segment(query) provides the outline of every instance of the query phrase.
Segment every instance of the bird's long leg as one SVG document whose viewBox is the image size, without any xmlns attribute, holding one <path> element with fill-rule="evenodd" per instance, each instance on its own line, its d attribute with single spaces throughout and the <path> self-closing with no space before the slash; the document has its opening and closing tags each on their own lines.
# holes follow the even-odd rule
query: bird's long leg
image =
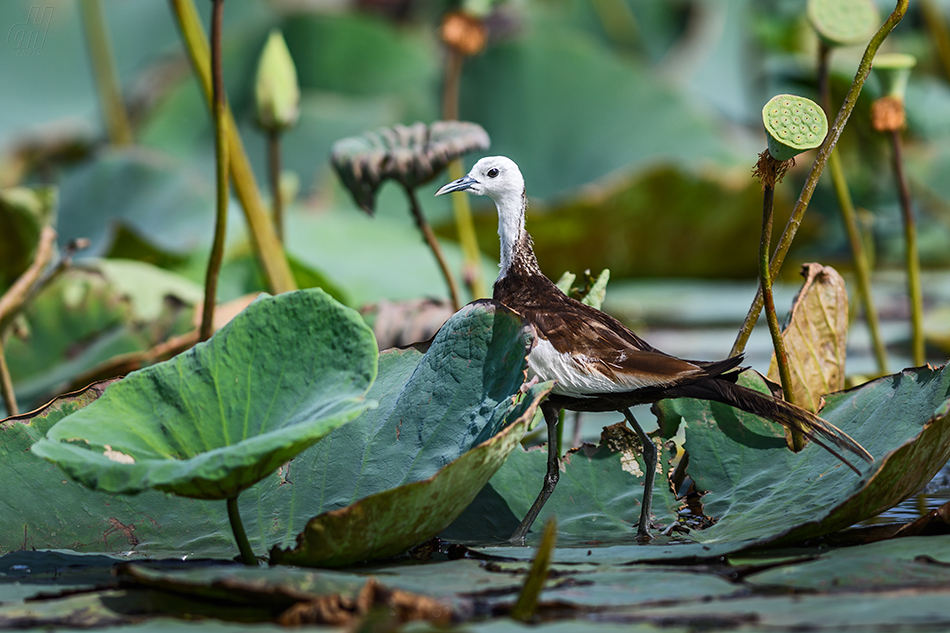
<svg viewBox="0 0 950 633">
<path fill-rule="evenodd" d="M 639 437 L 642 447 L 645 467 L 644 480 L 644 490 L 642 499 L 641 512 L 637 534 L 638 539 L 650 539 L 649 526 L 651 513 L 653 492 L 658 454 L 656 446 L 643 430 L 629 408 L 625 408 L 623 413 L 627 421 Z"/>
<path fill-rule="evenodd" d="M 547 470 L 541 492 L 518 527 L 510 538 L 510 542 L 524 543 L 526 534 L 537 517 L 543 506 L 554 490 L 559 478 L 560 460 L 557 447 L 557 426 L 560 408 L 545 401 L 540 407 L 547 426 L 548 442 L 548 451 Z"/>
</svg>

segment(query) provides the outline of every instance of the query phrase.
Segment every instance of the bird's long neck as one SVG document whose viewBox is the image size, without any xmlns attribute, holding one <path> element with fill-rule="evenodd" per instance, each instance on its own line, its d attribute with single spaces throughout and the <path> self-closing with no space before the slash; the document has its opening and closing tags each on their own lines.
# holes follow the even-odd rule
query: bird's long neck
<svg viewBox="0 0 950 633">
<path fill-rule="evenodd" d="M 529 276 L 542 275 L 535 257 L 530 236 L 525 229 L 525 215 L 527 204 L 526 196 L 523 191 L 520 195 L 512 195 L 501 198 L 495 200 L 499 218 L 498 230 L 500 241 L 500 272 L 498 277 L 499 281 L 512 273 Z"/>
</svg>

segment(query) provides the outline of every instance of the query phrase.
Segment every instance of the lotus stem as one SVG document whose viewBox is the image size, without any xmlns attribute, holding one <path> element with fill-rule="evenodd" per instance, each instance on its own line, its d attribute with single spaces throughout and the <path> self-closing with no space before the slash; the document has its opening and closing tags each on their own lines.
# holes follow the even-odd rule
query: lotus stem
<svg viewBox="0 0 950 633">
<path fill-rule="evenodd" d="M 881 336 L 878 315 L 873 299 L 869 261 L 865 250 L 852 199 L 838 152 L 833 151 L 829 154 L 828 166 L 849 242 L 857 285 L 857 293 L 864 310 L 864 316 L 871 336 L 872 346 L 880 375 L 888 374 L 886 347 Z M 818 75 L 820 102 L 826 113 L 831 113 L 830 96 L 829 73 L 831 47 L 822 41 L 819 50 Z"/>
<path fill-rule="evenodd" d="M 762 293 L 767 321 L 773 344 L 777 366 L 783 390 L 783 394 L 786 401 L 794 403 L 794 395 L 788 355 L 780 325 L 777 317 L 769 268 L 769 259 L 771 236 L 773 225 L 774 185 L 766 182 L 763 187 L 763 210 L 762 233 L 760 241 L 759 258 L 760 289 Z M 804 437 L 800 432 L 792 430 L 788 434 L 792 450 L 797 452 L 804 448 Z M 770 156 L 766 156 L 764 160 L 775 160 Z"/>
<path fill-rule="evenodd" d="M 91 62 L 108 137 L 113 145 L 130 145 L 133 141 L 133 134 L 119 85 L 111 44 L 102 9 L 101 0 L 82 0 L 79 4 Z"/>
<path fill-rule="evenodd" d="M 237 198 L 241 202 L 249 228 L 249 232 L 269 290 L 275 294 L 296 289 L 296 283 L 266 207 L 263 202 L 259 188 L 239 134 L 231 109 L 225 105 L 225 126 L 227 134 L 229 161 L 229 169 Z M 175 16 L 194 70 L 205 94 L 206 101 L 211 109 L 213 98 L 209 46 L 203 32 L 201 20 L 192 0 L 169 0 Z"/>
<path fill-rule="evenodd" d="M 512 619 L 527 622 L 533 619 L 537 610 L 540 594 L 549 573 L 552 556 L 556 545 L 557 537 L 557 520 L 553 517 L 547 521 L 537 553 L 518 598 L 510 613 Z"/>
<path fill-rule="evenodd" d="M 0 395 L 2 398 L 7 417 L 17 415 L 19 411 L 12 380 L 6 360 L 2 333 L 0 333 Z"/>
<path fill-rule="evenodd" d="M 898 188 L 902 211 L 905 237 L 905 256 L 912 328 L 911 343 L 912 358 L 914 366 L 923 366 L 926 362 L 923 323 L 923 306 L 916 224 L 913 211 L 909 187 L 903 167 L 901 134 L 899 130 L 892 130 L 890 134 L 893 158 L 893 169 Z"/>
<path fill-rule="evenodd" d="M 870 41 L 859 64 L 855 77 L 833 124 L 824 142 L 820 148 L 809 172 L 799 198 L 772 257 L 769 268 L 770 277 L 774 278 L 780 271 L 785 257 L 799 227 L 820 175 L 850 116 L 862 88 L 870 72 L 873 58 L 886 37 L 901 20 L 906 12 L 909 0 L 899 0 L 894 10 Z M 763 306 L 763 299 L 760 287 L 740 329 L 731 351 L 732 356 L 743 352 Z"/>
<path fill-rule="evenodd" d="M 412 214 L 418 227 L 436 259 L 448 286 L 454 311 L 459 311 L 461 305 L 457 285 L 445 260 L 442 251 L 432 230 L 424 216 L 414 191 L 411 187 L 404 185 L 404 189 L 409 200 Z"/>
<path fill-rule="evenodd" d="M 267 131 L 268 165 L 270 184 L 272 193 L 273 221 L 277 238 L 282 244 L 285 240 L 284 223 L 284 207 L 281 186 L 281 172 L 282 168 L 280 131 L 273 129 Z"/>
<path fill-rule="evenodd" d="M 204 302 L 199 337 L 202 341 L 210 338 L 214 331 L 214 314 L 216 302 L 218 277 L 223 259 L 226 232 L 229 195 L 229 186 L 227 130 L 225 121 L 226 107 L 221 56 L 221 36 L 224 0 L 212 0 L 211 44 L 212 96 L 212 113 L 215 133 L 216 177 L 216 213 L 214 237 L 206 273 Z"/>
<path fill-rule="evenodd" d="M 238 497 L 236 495 L 227 499 L 227 509 L 230 523 L 240 554 L 242 562 L 249 566 L 258 566 L 258 561 L 251 547 L 240 516 L 238 505 Z M 212 0 L 216 2 L 221 0 Z"/>
</svg>

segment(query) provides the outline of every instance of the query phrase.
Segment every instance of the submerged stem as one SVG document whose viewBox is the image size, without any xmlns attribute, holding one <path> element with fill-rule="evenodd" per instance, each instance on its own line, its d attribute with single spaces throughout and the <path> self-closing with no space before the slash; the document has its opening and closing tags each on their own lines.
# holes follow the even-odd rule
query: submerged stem
<svg viewBox="0 0 950 633">
<path fill-rule="evenodd" d="M 448 286 L 454 311 L 458 311 L 461 306 L 457 285 L 445 260 L 435 235 L 424 216 L 414 191 L 411 187 L 404 185 L 404 189 L 409 200 L 412 214 L 419 229 L 435 257 Z"/>
<path fill-rule="evenodd" d="M 214 329 L 213 324 L 219 272 L 222 264 L 226 231 L 229 194 L 228 135 L 225 118 L 226 106 L 221 59 L 221 35 L 224 0 L 212 0 L 211 44 L 212 94 L 212 111 L 215 134 L 216 176 L 216 215 L 214 236 L 205 279 L 205 294 L 199 340 L 207 340 L 212 336 Z"/>
<path fill-rule="evenodd" d="M 893 152 L 893 166 L 895 178 L 898 187 L 903 217 L 906 249 L 905 256 L 912 331 L 911 342 L 912 359 L 915 366 L 925 365 L 925 341 L 923 327 L 923 307 L 919 257 L 917 241 L 917 232 L 908 183 L 903 168 L 901 135 L 899 130 L 893 130 L 890 135 Z"/>
<path fill-rule="evenodd" d="M 230 523 L 241 557 L 243 563 L 250 566 L 258 566 L 258 561 L 252 550 L 241 520 L 238 505 L 238 498 L 236 495 L 227 499 L 227 509 Z"/>
<path fill-rule="evenodd" d="M 820 148 L 789 220 L 772 257 L 769 268 L 770 276 L 774 278 L 779 273 L 786 254 L 799 227 L 822 170 L 852 112 L 861 90 L 870 72 L 873 58 L 886 37 L 901 20 L 906 12 L 909 0 L 898 0 L 895 9 L 870 41 L 861 60 L 853 82 L 824 142 Z M 744 350 L 755 323 L 763 307 L 763 299 L 760 287 L 740 329 L 731 351 L 730 355 L 736 355 Z"/>
</svg>

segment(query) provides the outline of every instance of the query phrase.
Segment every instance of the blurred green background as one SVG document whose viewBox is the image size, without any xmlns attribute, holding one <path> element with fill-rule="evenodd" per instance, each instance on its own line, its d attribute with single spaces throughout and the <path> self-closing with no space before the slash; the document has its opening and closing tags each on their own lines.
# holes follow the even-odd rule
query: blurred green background
<svg viewBox="0 0 950 633">
<path fill-rule="evenodd" d="M 534 0 L 500 2 L 489 7 L 487 48 L 463 62 L 459 118 L 481 124 L 493 139 L 489 153 L 508 155 L 521 165 L 531 202 L 528 221 L 543 271 L 556 280 L 564 271 L 612 270 L 605 308 L 641 330 L 661 350 L 696 358 L 725 356 L 754 294 L 762 194 L 750 171 L 765 143 L 759 111 L 771 96 L 786 91 L 815 98 L 817 39 L 805 19 L 804 0 Z M 41 295 L 6 347 L 14 381 L 25 403 L 34 403 L 74 383 L 116 354 L 136 353 L 187 329 L 199 297 L 213 229 L 213 139 L 211 122 L 169 7 L 163 0 L 103 0 L 121 87 L 132 118 L 135 145 L 118 149 L 107 144 L 77 0 L 5 0 L 0 6 L 0 78 L 0 186 L 55 184 L 58 188 L 57 228 L 61 245 L 78 236 L 92 239 L 75 270 Z M 266 193 L 265 139 L 253 122 L 253 89 L 257 60 L 269 30 L 280 27 L 296 64 L 302 90 L 301 121 L 284 135 L 284 167 L 300 180 L 288 214 L 287 250 L 299 279 L 326 287 L 352 307 L 448 294 L 437 269 L 416 230 L 396 185 L 383 185 L 374 219 L 359 211 L 328 166 L 332 142 L 376 127 L 440 119 L 446 53 L 437 33 L 442 16 L 456 5 L 428 0 L 306 1 L 232 0 L 225 5 L 224 70 L 227 93 L 260 184 Z M 936 34 L 950 22 L 950 0 L 916 2 L 881 50 L 914 53 L 919 59 L 907 95 L 906 157 L 919 224 L 931 361 L 945 363 L 950 326 L 950 68 L 942 66 Z M 871 77 L 839 145 L 847 176 L 874 254 L 875 290 L 896 369 L 908 355 L 900 212 L 885 140 L 870 130 L 868 112 L 879 89 Z M 779 311 L 787 310 L 799 282 L 798 263 L 815 260 L 849 274 L 850 256 L 829 179 L 823 175 L 778 287 Z M 264 288 L 245 231 L 245 220 L 234 200 L 220 302 Z M 462 261 L 449 200 L 430 196 L 448 174 L 418 192 L 457 276 Z M 483 270 L 489 285 L 497 270 L 496 217 L 488 199 L 473 199 Z M 813 157 L 804 153 L 777 192 L 777 233 L 785 223 Z M 853 76 L 864 46 L 836 50 L 832 70 L 833 105 L 836 110 Z M 873 371 L 866 332 L 855 321 L 851 372 Z M 752 363 L 765 371 L 770 347 L 763 323 L 748 347 Z M 196 0 L 206 24 L 211 3 Z M 881 1 L 882 16 L 894 6 Z"/>
</svg>

